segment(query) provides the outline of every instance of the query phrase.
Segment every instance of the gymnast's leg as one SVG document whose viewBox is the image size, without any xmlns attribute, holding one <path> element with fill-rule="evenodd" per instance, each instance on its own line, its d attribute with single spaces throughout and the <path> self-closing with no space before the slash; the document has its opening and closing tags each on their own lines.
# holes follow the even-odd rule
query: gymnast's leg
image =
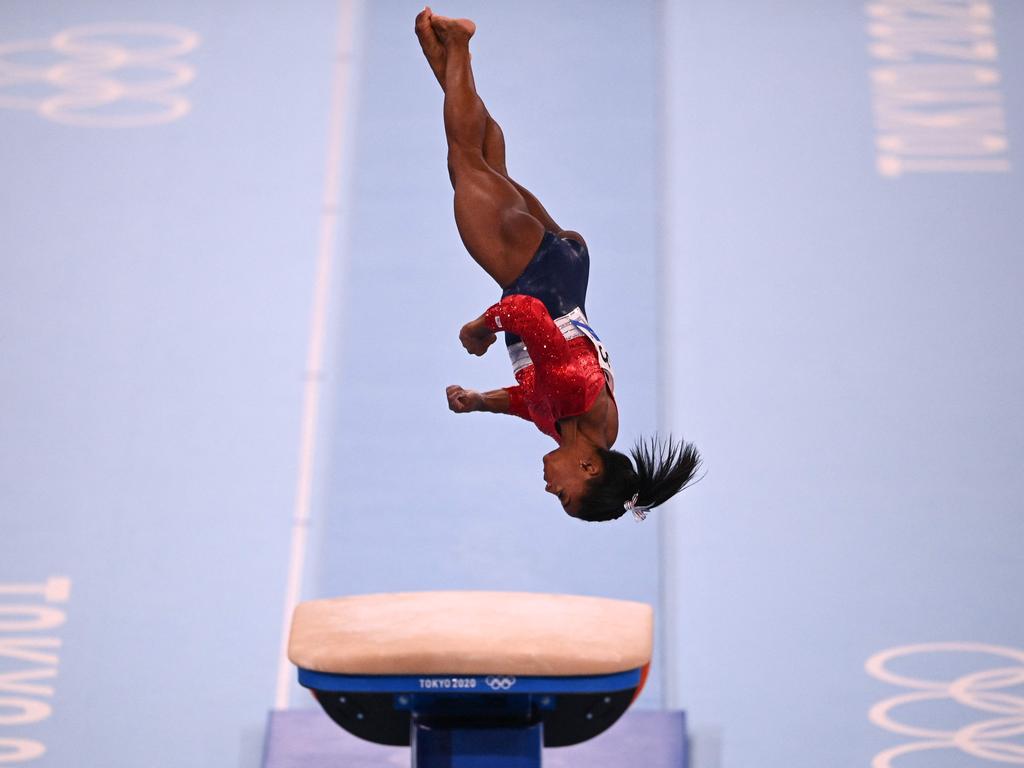
<svg viewBox="0 0 1024 768">
<path fill-rule="evenodd" d="M 448 167 L 455 193 L 455 219 L 462 240 L 470 254 L 502 287 L 509 285 L 521 274 L 539 246 L 545 226 L 533 215 L 519 189 L 484 160 L 484 144 L 487 133 L 487 113 L 476 91 L 471 69 L 468 43 L 476 27 L 471 21 L 432 16 L 430 20 L 435 34 L 445 49 L 444 72 L 445 93 L 444 119 L 448 148 Z"/>
<path fill-rule="evenodd" d="M 484 160 L 493 169 L 508 180 L 513 185 L 523 198 L 531 215 L 540 221 L 546 230 L 559 234 L 563 232 L 536 197 L 532 193 L 509 176 L 505 161 L 505 144 L 502 130 L 484 106 L 486 124 L 483 147 Z M 428 6 L 416 17 L 415 30 L 425 56 L 440 85 L 444 90 L 446 62 L 445 47 L 438 38 L 431 24 L 432 12 Z M 571 235 L 577 233 L 565 233 Z"/>
</svg>

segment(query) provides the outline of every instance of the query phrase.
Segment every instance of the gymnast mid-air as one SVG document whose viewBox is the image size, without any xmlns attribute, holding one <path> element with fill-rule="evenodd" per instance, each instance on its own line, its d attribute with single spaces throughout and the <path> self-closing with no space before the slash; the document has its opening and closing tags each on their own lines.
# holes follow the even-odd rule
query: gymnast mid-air
<svg viewBox="0 0 1024 768">
<path fill-rule="evenodd" d="M 543 457 L 545 490 L 557 496 L 568 515 L 588 521 L 614 520 L 629 510 L 640 521 L 649 509 L 665 502 L 690 483 L 701 460 L 694 445 L 681 441 L 638 440 L 629 457 L 611 449 L 618 433 L 618 414 L 609 355 L 586 319 L 585 302 L 589 273 L 589 252 L 581 234 L 560 228 L 534 196 L 507 175 L 503 134 L 477 94 L 470 61 L 469 42 L 476 29 L 473 21 L 436 16 L 428 6 L 416 17 L 415 30 L 425 56 L 444 92 L 444 124 L 448 147 L 448 171 L 454 190 L 454 213 L 459 234 L 471 257 L 502 287 L 502 300 L 462 327 L 459 338 L 468 353 L 481 357 L 496 340 L 496 332 L 503 331 L 518 385 L 481 393 L 452 384 L 446 392 L 450 409 L 456 413 L 479 411 L 517 415 L 532 422 L 559 445 Z"/>
</svg>

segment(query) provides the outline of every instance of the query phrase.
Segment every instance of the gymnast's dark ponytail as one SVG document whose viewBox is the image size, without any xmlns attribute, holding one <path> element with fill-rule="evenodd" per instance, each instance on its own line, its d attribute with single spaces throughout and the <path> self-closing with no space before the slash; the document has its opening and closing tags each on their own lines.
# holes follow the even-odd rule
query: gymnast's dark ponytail
<svg viewBox="0 0 1024 768">
<path fill-rule="evenodd" d="M 690 484 L 701 462 L 700 454 L 692 443 L 673 441 L 671 437 L 665 442 L 655 437 L 647 441 L 639 439 L 630 452 L 633 460 L 620 452 L 602 449 L 598 451 L 604 466 L 603 473 L 589 482 L 588 493 L 582 500 L 578 518 L 589 521 L 605 521 L 617 519 L 629 509 L 635 509 L 638 518 L 643 519 L 647 510 L 663 503 Z"/>
</svg>

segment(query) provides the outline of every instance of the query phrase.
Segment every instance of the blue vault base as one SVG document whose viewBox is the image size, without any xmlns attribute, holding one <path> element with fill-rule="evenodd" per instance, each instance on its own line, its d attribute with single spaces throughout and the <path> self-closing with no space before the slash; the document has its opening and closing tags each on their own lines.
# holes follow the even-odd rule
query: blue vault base
<svg viewBox="0 0 1024 768">
<path fill-rule="evenodd" d="M 295 709 L 269 713 L 265 742 L 263 768 L 406 768 L 411 765 L 410 748 L 383 746 L 358 739 L 338 727 L 319 709 Z M 678 711 L 629 710 L 610 729 L 590 740 L 573 746 L 543 749 L 543 766 L 547 768 L 688 768 L 685 713 Z"/>
</svg>

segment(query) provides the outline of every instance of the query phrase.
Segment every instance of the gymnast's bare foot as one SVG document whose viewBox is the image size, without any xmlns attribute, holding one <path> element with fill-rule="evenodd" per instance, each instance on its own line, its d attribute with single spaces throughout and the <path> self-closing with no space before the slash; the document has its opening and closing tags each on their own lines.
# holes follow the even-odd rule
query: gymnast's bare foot
<svg viewBox="0 0 1024 768">
<path fill-rule="evenodd" d="M 416 16 L 415 25 L 415 30 L 425 57 L 442 88 L 444 87 L 446 56 L 446 50 L 444 45 L 438 37 L 431 23 L 433 16 L 432 10 L 428 6 Z"/>
<path fill-rule="evenodd" d="M 475 32 L 476 28 L 475 23 L 468 19 L 452 19 L 447 17 L 431 15 L 431 24 L 439 40 L 445 45 L 454 42 L 468 42 Z"/>
</svg>

